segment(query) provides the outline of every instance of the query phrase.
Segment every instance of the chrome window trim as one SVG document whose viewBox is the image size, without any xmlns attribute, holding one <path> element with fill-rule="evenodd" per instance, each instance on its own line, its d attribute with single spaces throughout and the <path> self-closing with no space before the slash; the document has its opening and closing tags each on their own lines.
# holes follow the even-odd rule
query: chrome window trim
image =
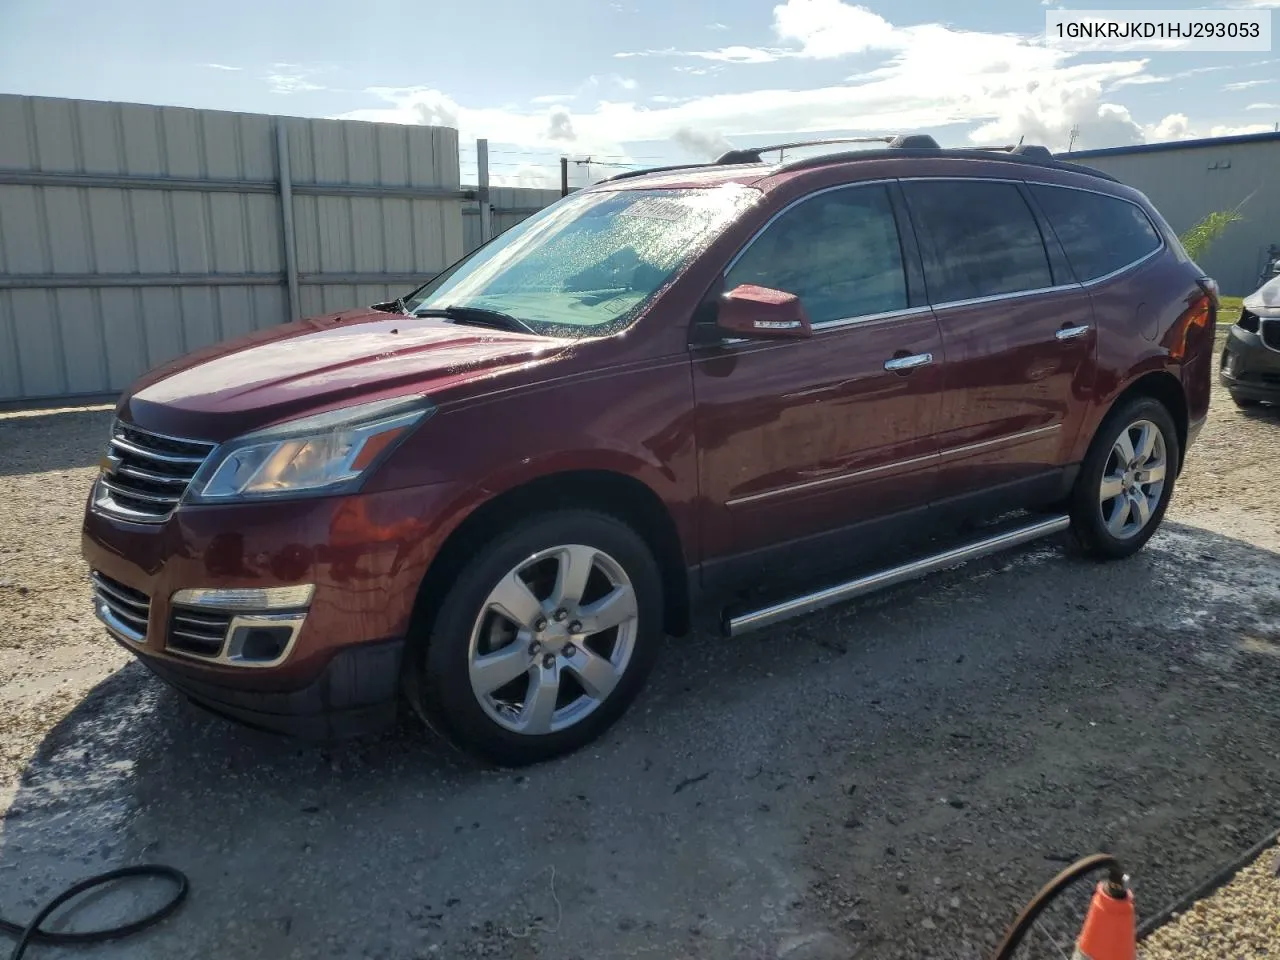
<svg viewBox="0 0 1280 960">
<path fill-rule="evenodd" d="M 911 316 L 923 315 L 931 313 L 931 307 L 926 305 L 912 307 L 873 314 L 862 315 L 825 321 L 811 325 L 814 332 L 822 332 L 835 329 L 842 329 L 861 324 L 883 320 L 904 318 Z"/>
<path fill-rule="evenodd" d="M 843 330 L 866 323 L 930 315 L 933 309 L 929 304 L 893 311 L 832 320 L 810 325 L 815 334 L 836 330 Z M 769 346 L 805 342 L 804 338 L 788 339 L 773 339 L 732 337 L 711 343 L 709 346 L 724 347 L 746 343 L 758 346 Z"/>
<path fill-rule="evenodd" d="M 912 465 L 930 462 L 939 462 L 984 449 L 1012 444 L 1059 431 L 1062 426 L 1061 422 L 980 442 L 946 449 L 938 452 L 844 473 L 811 481 L 805 481 L 726 500 L 725 507 L 733 507 L 841 482 L 869 476 Z"/>
<path fill-rule="evenodd" d="M 1082 285 L 1078 283 L 1071 283 L 991 295 L 982 297 L 943 302 L 931 304 L 933 309 L 938 310 L 1009 300 L 1050 293 L 1071 291 L 1081 289 Z"/>
</svg>

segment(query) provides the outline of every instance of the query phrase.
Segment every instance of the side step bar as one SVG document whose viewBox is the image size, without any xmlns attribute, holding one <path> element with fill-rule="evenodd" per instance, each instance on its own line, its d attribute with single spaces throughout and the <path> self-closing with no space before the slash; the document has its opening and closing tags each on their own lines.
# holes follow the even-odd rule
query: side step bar
<svg viewBox="0 0 1280 960">
<path fill-rule="evenodd" d="M 1061 532 L 1070 526 L 1070 518 L 1062 514 L 904 564 L 886 569 L 814 592 L 806 594 L 747 613 L 725 618 L 723 622 L 724 633 L 729 636 L 736 636 L 873 592 L 933 573 L 959 564 Z"/>
</svg>

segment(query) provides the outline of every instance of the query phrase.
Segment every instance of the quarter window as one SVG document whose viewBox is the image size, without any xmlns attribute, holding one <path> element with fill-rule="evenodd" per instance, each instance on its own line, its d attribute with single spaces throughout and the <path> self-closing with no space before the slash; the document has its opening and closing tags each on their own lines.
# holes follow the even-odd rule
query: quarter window
<svg viewBox="0 0 1280 960">
<path fill-rule="evenodd" d="M 902 256 L 895 218 L 886 188 L 876 185 L 833 190 L 814 195 L 787 210 L 760 233 L 726 274 L 725 289 L 730 290 L 742 284 L 755 284 L 796 294 L 813 324 L 904 309 L 908 304 Z"/>
<path fill-rule="evenodd" d="M 1034 216 L 1015 184 L 980 181 L 916 181 L 903 184 L 922 244 L 927 288 L 932 303 L 945 303 L 1050 287 L 1053 283 L 1047 254 Z"/>
<path fill-rule="evenodd" d="M 1107 275 L 1141 259 L 1161 247 L 1160 237 L 1145 213 L 1137 205 L 1121 199 L 1078 190 L 1037 184 L 1031 186 L 1033 196 L 1044 212 L 1063 247 L 1077 279 L 1084 282 Z"/>
</svg>

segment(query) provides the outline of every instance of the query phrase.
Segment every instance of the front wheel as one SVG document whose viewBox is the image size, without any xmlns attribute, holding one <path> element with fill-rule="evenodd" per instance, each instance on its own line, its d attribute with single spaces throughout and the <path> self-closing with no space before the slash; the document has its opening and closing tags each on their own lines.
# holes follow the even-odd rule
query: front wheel
<svg viewBox="0 0 1280 960">
<path fill-rule="evenodd" d="M 643 685 L 663 638 L 662 587 L 658 566 L 643 539 L 623 522 L 596 512 L 566 509 L 535 518 L 484 544 L 459 574 L 442 603 L 415 668 L 421 670 L 414 706 L 463 746 L 503 765 L 520 765 L 541 761 L 579 748 L 602 734 L 625 710 Z"/>
<path fill-rule="evenodd" d="M 1105 418 L 1081 467 L 1071 499 L 1071 531 L 1088 554 L 1105 560 L 1127 557 L 1141 548 L 1156 530 L 1168 506 L 1181 453 L 1176 428 L 1166 407 L 1154 398 L 1139 397 L 1125 403 Z"/>
</svg>

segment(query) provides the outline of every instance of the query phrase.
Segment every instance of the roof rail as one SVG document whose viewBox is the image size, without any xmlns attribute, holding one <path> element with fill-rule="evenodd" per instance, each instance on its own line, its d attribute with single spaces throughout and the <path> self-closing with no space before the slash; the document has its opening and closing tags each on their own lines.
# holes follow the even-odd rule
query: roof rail
<svg viewBox="0 0 1280 960">
<path fill-rule="evenodd" d="M 938 148 L 937 142 L 928 135 L 897 134 L 881 136 L 827 138 L 800 141 L 731 150 L 721 155 L 714 163 L 721 164 L 756 163 L 763 162 L 760 154 L 799 148 L 837 144 L 866 143 L 880 143 L 892 148 Z"/>
<path fill-rule="evenodd" d="M 801 158 L 785 163 L 773 170 L 778 173 L 788 172 L 844 162 L 894 159 L 903 157 L 967 159 L 974 160 L 996 160 L 991 154 L 995 151 L 1006 154 L 997 158 L 1003 162 L 1020 163 L 1082 173 L 1113 182 L 1120 182 L 1116 177 L 1087 166 L 1042 154 L 1036 149 L 1010 152 L 968 148 L 961 149 L 918 147 L 889 147 L 881 150 L 855 151 Z"/>
<path fill-rule="evenodd" d="M 611 182 L 658 173 L 706 167 L 714 164 L 707 163 L 688 163 L 628 170 L 615 174 L 598 182 Z"/>
<path fill-rule="evenodd" d="M 1020 143 L 1014 144 L 994 146 L 983 146 L 972 148 L 980 151 L 1005 152 L 1015 155 L 1045 159 L 1053 159 L 1053 154 L 1048 148 L 1041 145 Z"/>
<path fill-rule="evenodd" d="M 1077 171 L 1114 182 L 1120 182 L 1114 176 L 1056 156 L 1044 146 L 1023 143 L 952 149 L 942 148 L 932 136 L 921 134 L 901 134 L 894 136 L 829 138 L 730 150 L 711 163 L 688 163 L 625 171 L 600 182 L 611 182 L 657 173 L 702 168 L 719 165 L 762 164 L 761 153 L 829 144 L 872 143 L 885 145 L 880 150 L 850 151 L 798 158 L 780 165 L 776 170 L 789 171 L 854 160 L 886 159 L 908 153 L 912 155 L 975 159 L 983 159 L 991 153 L 1006 153 L 1008 160 Z"/>
</svg>

